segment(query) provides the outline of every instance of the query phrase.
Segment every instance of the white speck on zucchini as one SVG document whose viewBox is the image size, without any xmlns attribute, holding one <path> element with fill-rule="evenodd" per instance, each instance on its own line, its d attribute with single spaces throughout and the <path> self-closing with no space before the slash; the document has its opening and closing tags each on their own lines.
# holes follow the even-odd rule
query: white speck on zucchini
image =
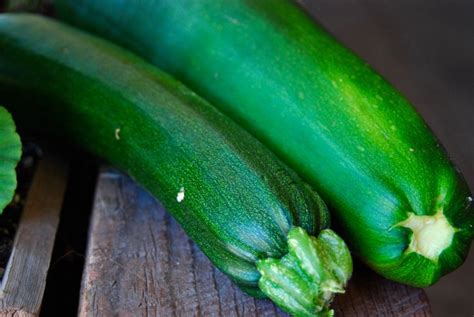
<svg viewBox="0 0 474 317">
<path fill-rule="evenodd" d="M 116 140 L 120 140 L 120 128 L 116 128 L 115 131 L 115 138 Z"/>
<path fill-rule="evenodd" d="M 184 200 L 185 196 L 185 191 L 184 187 L 181 187 L 177 195 L 176 199 L 178 203 L 180 203 Z"/>
<path fill-rule="evenodd" d="M 237 19 L 227 15 L 225 17 L 227 20 L 233 24 L 238 25 L 240 24 L 240 21 Z"/>
</svg>

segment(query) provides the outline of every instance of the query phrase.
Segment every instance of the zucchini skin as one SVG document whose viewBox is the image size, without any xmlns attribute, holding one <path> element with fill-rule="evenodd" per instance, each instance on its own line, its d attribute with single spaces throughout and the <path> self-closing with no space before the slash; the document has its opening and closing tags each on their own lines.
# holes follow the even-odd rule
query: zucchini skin
<svg viewBox="0 0 474 317">
<path fill-rule="evenodd" d="M 288 251 L 287 235 L 292 227 L 297 226 L 314 236 L 329 225 L 327 207 L 315 192 L 284 165 L 256 139 L 178 82 L 142 60 L 107 42 L 43 17 L 23 14 L 2 14 L 0 18 L 0 98 L 9 108 L 22 126 L 44 131 L 59 138 L 65 137 L 127 172 L 158 198 L 216 266 L 225 273 L 245 291 L 254 296 L 265 296 L 258 287 L 259 274 L 255 263 L 260 259 L 281 257 Z"/>
<path fill-rule="evenodd" d="M 56 0 L 59 12 L 63 19 L 109 38 L 134 51 L 177 77 L 238 122 L 273 150 L 288 164 L 314 186 L 333 210 L 334 217 L 352 251 L 375 271 L 388 278 L 415 286 L 428 286 L 463 263 L 474 235 L 474 217 L 470 192 L 463 178 L 450 161 L 436 138 L 420 116 L 405 98 L 364 62 L 340 44 L 321 27 L 317 25 L 296 5 L 288 1 L 256 0 L 202 0 L 198 1 L 146 0 L 131 3 L 115 0 Z M 450 225 L 456 229 L 450 244 L 435 261 L 408 250 L 413 234 L 411 230 L 397 225 L 407 219 L 409 214 L 434 215 L 441 207 Z"/>
</svg>

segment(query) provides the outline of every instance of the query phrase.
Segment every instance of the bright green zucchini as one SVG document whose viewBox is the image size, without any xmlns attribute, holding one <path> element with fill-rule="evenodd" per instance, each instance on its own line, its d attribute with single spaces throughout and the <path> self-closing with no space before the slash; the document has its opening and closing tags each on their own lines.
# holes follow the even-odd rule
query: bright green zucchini
<svg viewBox="0 0 474 317">
<path fill-rule="evenodd" d="M 66 137 L 124 170 L 157 196 L 214 264 L 249 294 L 256 296 L 269 296 L 284 309 L 299 316 L 330 315 L 327 305 L 334 292 L 342 292 L 352 268 L 350 254 L 343 241 L 329 229 L 321 230 L 328 226 L 327 209 L 317 194 L 288 169 L 268 150 L 241 128 L 178 82 L 142 60 L 107 42 L 43 17 L 28 15 L 1 15 L 0 20 L 0 100 L 8 102 L 19 123 L 61 137 Z"/>
<path fill-rule="evenodd" d="M 4 108 L 0 106 L 0 215 L 4 208 L 12 201 L 17 185 L 16 173 L 15 169 L 21 157 L 21 143 L 19 135 L 16 132 L 16 128 L 13 120 L 9 112 Z"/>
<path fill-rule="evenodd" d="M 287 163 L 317 189 L 334 211 L 335 218 L 352 250 L 373 269 L 386 277 L 415 286 L 427 286 L 462 263 L 469 249 L 473 234 L 474 213 L 470 208 L 471 198 L 466 183 L 452 165 L 435 137 L 409 102 L 365 63 L 340 44 L 293 3 L 283 0 L 147 0 L 127 2 L 119 0 L 55 0 L 63 18 L 109 38 L 140 54 L 187 84 L 245 127 L 279 155 Z"/>
</svg>

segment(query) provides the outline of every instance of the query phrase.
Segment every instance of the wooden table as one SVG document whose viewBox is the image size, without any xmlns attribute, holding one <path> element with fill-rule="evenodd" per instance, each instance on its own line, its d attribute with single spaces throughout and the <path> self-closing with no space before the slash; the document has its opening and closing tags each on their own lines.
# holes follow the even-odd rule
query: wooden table
<svg viewBox="0 0 474 317">
<path fill-rule="evenodd" d="M 88 316 L 288 316 L 267 300 L 257 300 L 244 294 L 223 274 L 217 270 L 158 202 L 130 178 L 111 168 L 104 168 L 99 171 L 93 205 L 81 290 L 79 294 L 79 316 Z M 68 164 L 66 159 L 47 153 L 39 163 L 31 186 L 6 273 L 0 291 L 0 316 L 17 317 L 34 317 L 40 314 L 47 278 L 61 207 L 68 182 Z M 357 263 L 354 275 L 345 295 L 336 297 L 334 308 L 338 316 L 431 316 L 428 301 L 423 291 L 383 279 Z"/>
<path fill-rule="evenodd" d="M 127 177 L 113 170 L 107 168 L 100 171 L 94 205 L 79 310 L 81 316 L 258 316 L 287 316 L 267 300 L 256 300 L 246 295 L 231 283 L 229 279 L 212 266 L 210 262 L 157 201 Z M 334 307 L 337 316 L 430 316 L 428 301 L 423 291 L 386 280 L 360 266 L 356 266 L 354 276 L 345 295 L 337 297 Z"/>
</svg>

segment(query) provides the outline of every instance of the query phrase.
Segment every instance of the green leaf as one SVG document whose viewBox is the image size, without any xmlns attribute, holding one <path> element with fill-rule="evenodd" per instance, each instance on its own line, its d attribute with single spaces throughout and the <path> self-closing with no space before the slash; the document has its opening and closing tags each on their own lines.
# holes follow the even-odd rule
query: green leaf
<svg viewBox="0 0 474 317">
<path fill-rule="evenodd" d="M 10 203 L 13 197 L 17 184 L 15 168 L 19 161 L 21 156 L 21 143 L 20 138 L 16 131 L 15 125 L 11 116 L 7 110 L 0 106 L 0 214 L 6 206 Z"/>
</svg>

